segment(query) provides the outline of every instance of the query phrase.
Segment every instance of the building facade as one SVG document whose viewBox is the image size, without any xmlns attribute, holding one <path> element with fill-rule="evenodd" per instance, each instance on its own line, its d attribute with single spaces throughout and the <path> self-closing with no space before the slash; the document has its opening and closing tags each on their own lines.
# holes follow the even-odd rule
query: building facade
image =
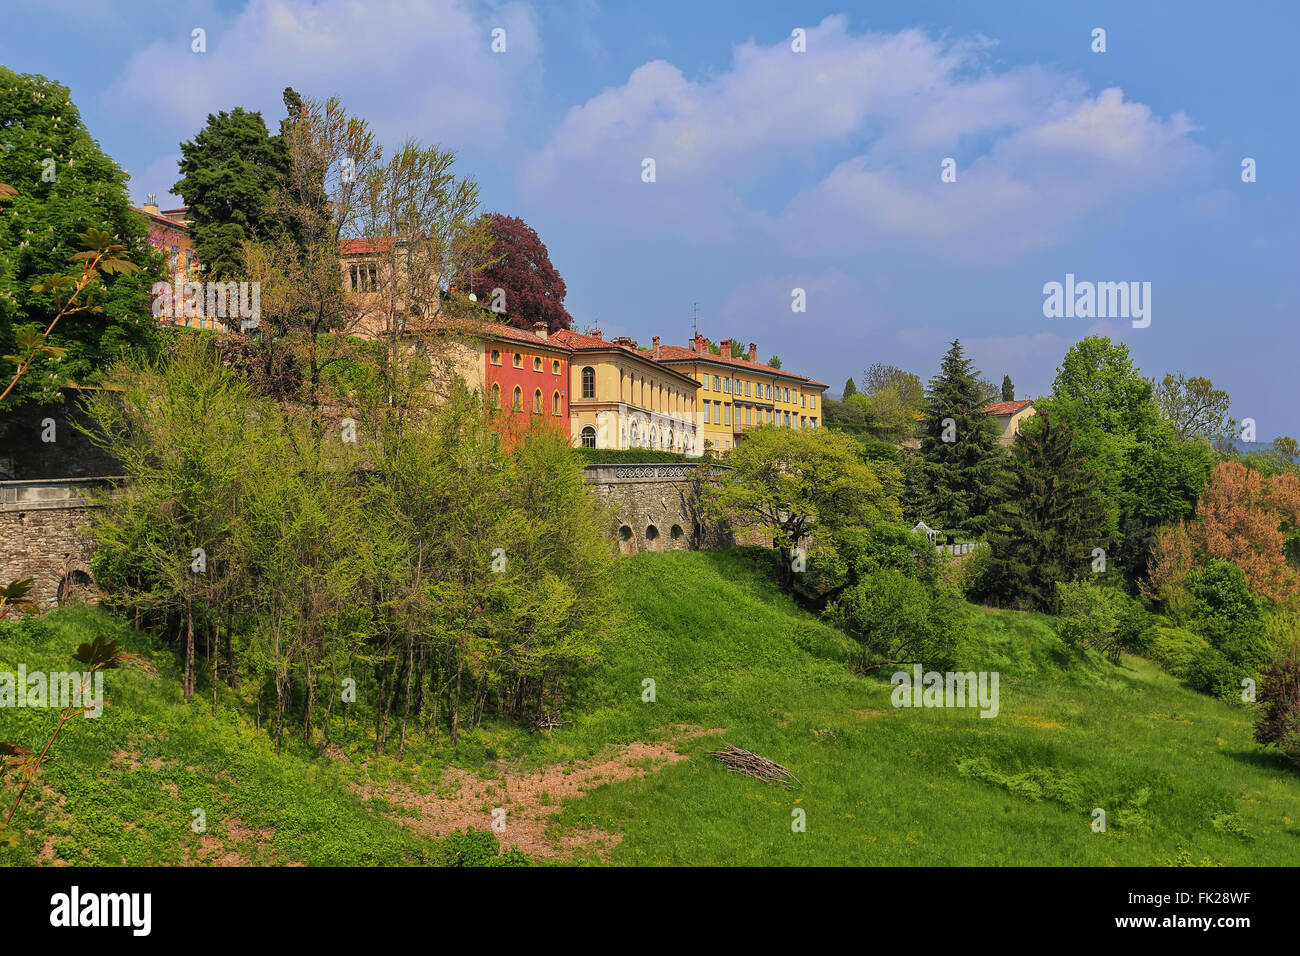
<svg viewBox="0 0 1300 956">
<path fill-rule="evenodd" d="M 995 419 L 1000 429 L 999 441 L 1002 446 L 1010 446 L 1019 432 L 1023 421 L 1036 414 L 1032 400 L 1017 400 L 1015 401 L 990 403 L 983 408 L 984 413 Z"/>
<path fill-rule="evenodd" d="M 749 342 L 747 359 L 732 357 L 732 341 L 726 338 L 719 343 L 721 354 L 711 353 L 709 339 L 697 333 L 689 348 L 661 345 L 657 336 L 649 353 L 653 362 L 684 373 L 697 384 L 695 413 L 703 439 L 715 451 L 726 451 L 741 442 L 746 430 L 767 424 L 793 428 L 816 428 L 822 425 L 822 395 L 829 386 L 800 375 L 757 362 L 757 345 Z"/>
</svg>

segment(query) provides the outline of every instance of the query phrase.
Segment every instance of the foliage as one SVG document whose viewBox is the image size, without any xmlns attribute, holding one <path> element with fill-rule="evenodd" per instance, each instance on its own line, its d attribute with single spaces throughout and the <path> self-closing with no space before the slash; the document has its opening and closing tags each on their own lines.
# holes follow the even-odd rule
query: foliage
<svg viewBox="0 0 1300 956">
<path fill-rule="evenodd" d="M 524 867 L 531 865 L 526 856 L 517 848 L 512 847 L 502 852 L 492 832 L 469 827 L 464 831 L 456 831 L 441 839 L 434 861 L 436 865 L 443 867 Z"/>
<path fill-rule="evenodd" d="M 924 501 L 917 503 L 922 512 L 914 516 L 942 530 L 976 533 L 982 530 L 994 500 L 994 487 L 1003 462 L 995 424 L 982 410 L 986 402 L 971 362 L 964 356 L 960 341 L 955 340 L 942 361 L 940 373 L 931 380 L 926 396 L 926 408 L 918 463 L 923 473 Z"/>
<path fill-rule="evenodd" d="M 1225 461 L 1216 466 L 1200 500 L 1194 534 L 1206 555 L 1232 562 L 1244 571 L 1253 591 L 1264 598 L 1279 601 L 1300 595 L 1300 575 L 1287 562 L 1284 548 L 1288 535 L 1300 527 L 1300 477 L 1292 473 L 1282 473 L 1268 478 L 1238 462 Z"/>
<path fill-rule="evenodd" d="M 659 463 L 702 463 L 704 459 L 697 457 L 689 457 L 681 453 L 655 449 L 609 449 L 577 448 L 573 451 L 585 464 Z"/>
<path fill-rule="evenodd" d="M 1227 391 L 1215 388 L 1209 378 L 1194 376 L 1189 378 L 1181 373 L 1167 374 L 1154 389 L 1154 398 L 1162 415 L 1170 422 L 1179 438 L 1203 437 L 1210 439 L 1221 438 L 1235 431 L 1235 423 L 1228 415 L 1231 403 Z"/>
<path fill-rule="evenodd" d="M 849 377 L 846 381 L 842 391 L 841 401 L 845 401 L 854 395 L 858 393 L 856 385 L 853 378 Z"/>
<path fill-rule="evenodd" d="M 1300 652 L 1293 646 L 1283 659 L 1262 671 L 1259 684 L 1257 699 L 1263 708 L 1254 731 L 1254 739 L 1261 744 L 1276 746 L 1292 762 L 1300 764 Z"/>
<path fill-rule="evenodd" d="M 957 647 L 962 643 L 966 620 L 957 610 L 957 601 L 951 596 L 938 593 L 916 578 L 894 568 L 866 572 L 855 584 L 841 592 L 826 612 L 827 619 L 852 634 L 862 645 L 858 666 L 861 673 L 887 665 L 918 662 L 929 669 L 946 670 L 954 663 Z"/>
<path fill-rule="evenodd" d="M 159 330 L 150 309 L 152 283 L 161 275 L 162 258 L 148 246 L 145 218 L 130 209 L 125 173 L 102 152 L 87 131 L 66 87 L 36 75 L 20 75 L 0 66 L 0 180 L 12 190 L 0 210 L 0 354 L 32 359 L 29 369 L 0 405 L 6 411 L 30 401 L 63 402 L 62 387 L 70 381 L 93 385 L 122 349 L 156 350 Z M 79 279 L 61 275 L 90 235 L 106 237 L 93 248 L 120 247 L 95 265 L 93 278 L 82 286 Z M 138 268 L 115 270 L 104 267 L 111 260 L 128 261 Z M 78 273 L 88 279 L 85 259 L 78 262 Z"/>
<path fill-rule="evenodd" d="M 1180 521 L 1176 524 L 1162 526 L 1156 531 L 1151 548 L 1148 577 L 1141 584 L 1141 593 L 1146 597 L 1159 603 L 1163 610 L 1178 620 L 1184 620 L 1190 597 L 1185 586 L 1187 577 L 1196 565 L 1195 543 L 1185 523 Z"/>
<path fill-rule="evenodd" d="M 531 332 L 535 323 L 545 322 L 550 333 L 569 328 L 573 318 L 564 306 L 566 287 L 563 279 L 551 263 L 547 248 L 534 229 L 521 218 L 492 213 L 483 216 L 482 224 L 491 236 L 492 244 L 487 254 L 488 264 L 473 277 L 473 288 L 482 302 L 495 298 L 493 290 L 499 288 L 504 291 L 504 313 L 515 327 Z"/>
<path fill-rule="evenodd" d="M 778 370 L 782 368 L 781 359 L 776 355 L 771 356 L 766 364 L 770 367 Z"/>
<path fill-rule="evenodd" d="M 1115 664 L 1119 664 L 1122 653 L 1141 654 L 1150 648 L 1153 637 L 1150 617 L 1140 603 L 1130 598 L 1119 588 L 1101 586 L 1093 581 L 1057 582 L 1059 614 L 1057 621 L 1058 632 L 1067 645 L 1077 650 L 1093 648 Z"/>
<path fill-rule="evenodd" d="M 1210 650 L 1208 643 L 1196 633 L 1182 628 L 1155 626 L 1152 631 L 1149 656 L 1160 664 L 1172 675 L 1185 679 L 1191 675 L 1193 666 Z"/>
<path fill-rule="evenodd" d="M 236 107 L 228 113 L 224 111 L 208 115 L 206 124 L 191 141 L 181 143 L 180 180 L 170 188 L 185 201 L 194 250 L 209 279 L 245 279 L 244 242 L 270 239 L 280 228 L 270 200 L 274 190 L 282 187 L 289 168 L 284 138 L 270 135 L 261 114 Z"/>
<path fill-rule="evenodd" d="M 1000 390 L 1000 400 L 1004 402 L 1015 401 L 1015 390 L 1014 385 L 1009 375 L 1004 375 Z"/>
<path fill-rule="evenodd" d="M 1008 472 L 999 492 L 1000 502 L 990 518 L 986 537 L 991 554 L 974 584 L 973 596 L 1007 605 L 1054 611 L 1058 601 L 1057 583 L 1075 580 L 1090 572 L 1103 521 L 1102 504 L 1096 491 L 1097 477 L 1084 468 L 1070 427 L 1054 421 L 1050 413 L 1042 413 L 1017 437 L 1012 449 Z"/>
<path fill-rule="evenodd" d="M 1224 560 L 1215 559 L 1188 575 L 1187 584 L 1191 599 L 1188 627 L 1203 638 L 1210 647 L 1193 661 L 1189 669 L 1188 680 L 1196 689 L 1225 697 L 1240 696 L 1242 679 L 1251 678 L 1272 659 L 1274 652 L 1266 636 L 1262 604 L 1249 590 L 1245 575 L 1240 568 Z"/>
</svg>

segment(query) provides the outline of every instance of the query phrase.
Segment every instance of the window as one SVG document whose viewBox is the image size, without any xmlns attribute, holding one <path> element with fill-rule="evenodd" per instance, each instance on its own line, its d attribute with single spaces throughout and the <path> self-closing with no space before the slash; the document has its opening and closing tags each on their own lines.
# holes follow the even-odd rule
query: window
<svg viewBox="0 0 1300 956">
<path fill-rule="evenodd" d="M 809 396 L 809 409 L 816 409 L 816 397 L 818 397 L 814 394 Z"/>
<path fill-rule="evenodd" d="M 591 426 L 586 426 L 581 431 L 581 445 L 585 448 L 596 448 L 596 430 Z"/>
<path fill-rule="evenodd" d="M 552 373 L 556 375 L 561 374 L 561 364 L 559 360 L 553 360 L 552 365 Z"/>
<path fill-rule="evenodd" d="M 810 427 L 815 429 L 817 426 L 817 419 L 814 417 L 810 417 L 809 421 Z"/>
<path fill-rule="evenodd" d="M 790 390 L 788 387 L 783 389 L 784 399 L 783 399 L 786 403 L 790 403 Z"/>
<path fill-rule="evenodd" d="M 806 407 L 806 396 L 801 394 L 800 401 L 801 407 Z"/>
<path fill-rule="evenodd" d="M 766 393 L 765 397 L 770 401 L 773 397 L 772 384 L 766 384 Z"/>
<path fill-rule="evenodd" d="M 522 357 L 520 353 L 515 353 L 513 357 L 513 367 L 518 368 L 522 368 Z"/>
<path fill-rule="evenodd" d="M 751 406 L 745 405 L 745 424 L 747 425 L 751 424 Z"/>
<path fill-rule="evenodd" d="M 595 372 L 593 367 L 585 367 L 582 372 L 582 398 L 595 398 Z"/>
<path fill-rule="evenodd" d="M 731 410 L 732 406 L 730 404 L 726 404 L 724 407 L 725 420 L 724 424 L 731 425 Z"/>
<path fill-rule="evenodd" d="M 553 392 L 552 405 L 552 412 L 553 416 L 560 416 L 562 407 L 561 402 L 561 397 L 559 391 Z"/>
<path fill-rule="evenodd" d="M 536 372 L 542 372 L 543 368 L 543 363 L 541 357 L 535 357 L 533 361 L 533 370 Z"/>
<path fill-rule="evenodd" d="M 746 380 L 744 384 L 744 394 L 749 397 L 751 393 L 750 391 L 751 385 L 750 381 Z"/>
<path fill-rule="evenodd" d="M 543 396 L 540 388 L 535 390 L 533 406 L 533 413 L 540 415 L 543 411 Z"/>
<path fill-rule="evenodd" d="M 520 387 L 516 386 L 513 392 L 513 404 L 512 406 L 514 411 L 522 411 L 522 391 Z"/>
<path fill-rule="evenodd" d="M 372 264 L 352 264 L 350 268 L 351 289 L 355 292 L 374 291 L 377 284 L 377 266 Z"/>
<path fill-rule="evenodd" d="M 712 375 L 712 390 L 716 392 L 721 390 L 720 385 L 720 378 L 716 375 Z"/>
<path fill-rule="evenodd" d="M 495 409 L 500 409 L 500 384 L 493 383 L 491 391 L 491 407 Z"/>
<path fill-rule="evenodd" d="M 491 364 L 497 365 L 501 365 L 501 354 L 499 350 L 493 349 L 491 352 Z"/>
<path fill-rule="evenodd" d="M 724 377 L 724 393 L 730 394 L 733 391 L 732 386 L 732 379 L 729 377 Z"/>
</svg>

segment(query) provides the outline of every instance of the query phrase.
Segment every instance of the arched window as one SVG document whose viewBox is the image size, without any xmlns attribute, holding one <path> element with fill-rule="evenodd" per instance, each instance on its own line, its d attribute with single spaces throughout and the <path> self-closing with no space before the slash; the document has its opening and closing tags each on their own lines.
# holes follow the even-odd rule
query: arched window
<svg viewBox="0 0 1300 956">
<path fill-rule="evenodd" d="M 559 391 L 554 391 L 552 399 L 552 412 L 553 416 L 561 416 L 561 399 Z"/>
<path fill-rule="evenodd" d="M 494 383 L 491 389 L 491 404 L 492 408 L 500 408 L 500 384 Z"/>
<path fill-rule="evenodd" d="M 542 372 L 542 359 L 539 357 L 535 357 L 533 361 L 533 368 L 535 372 Z"/>
<path fill-rule="evenodd" d="M 522 357 L 520 353 L 515 353 L 513 357 L 513 366 L 516 368 L 522 368 Z"/>
<path fill-rule="evenodd" d="M 491 363 L 495 365 L 501 365 L 501 354 L 499 350 L 493 349 L 491 352 Z"/>
<path fill-rule="evenodd" d="M 540 415 L 543 411 L 543 398 L 541 388 L 535 390 L 533 406 L 533 413 Z"/>
<path fill-rule="evenodd" d="M 513 410 L 518 411 L 522 410 L 522 392 L 520 386 L 515 386 L 513 393 Z"/>
<path fill-rule="evenodd" d="M 581 443 L 583 448 L 596 448 L 596 430 L 591 426 L 585 426 L 581 432 Z"/>
<path fill-rule="evenodd" d="M 595 398 L 595 370 L 591 367 L 585 367 L 582 372 L 582 394 L 583 398 Z"/>
<path fill-rule="evenodd" d="M 559 360 L 553 360 L 552 365 L 552 372 L 557 375 L 561 373 L 561 364 Z"/>
</svg>

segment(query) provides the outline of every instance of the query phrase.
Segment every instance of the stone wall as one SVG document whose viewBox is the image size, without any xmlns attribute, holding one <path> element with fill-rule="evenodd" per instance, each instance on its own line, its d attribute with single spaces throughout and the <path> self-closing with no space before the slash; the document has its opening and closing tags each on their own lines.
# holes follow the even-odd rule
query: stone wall
<svg viewBox="0 0 1300 956">
<path fill-rule="evenodd" d="M 68 479 L 54 482 L 0 481 L 0 583 L 27 577 L 36 579 L 31 598 L 43 611 L 60 604 L 94 597 L 95 592 L 89 566 L 95 545 L 90 530 L 91 514 L 95 506 L 85 497 L 89 488 L 103 485 L 103 479 Z"/>
<path fill-rule="evenodd" d="M 700 488 L 705 466 L 692 463 L 655 463 L 647 464 L 586 465 L 584 478 L 597 496 L 613 513 L 609 530 L 621 555 L 650 551 L 717 549 L 734 543 L 729 531 L 719 523 L 706 521 L 700 506 Z"/>
</svg>

